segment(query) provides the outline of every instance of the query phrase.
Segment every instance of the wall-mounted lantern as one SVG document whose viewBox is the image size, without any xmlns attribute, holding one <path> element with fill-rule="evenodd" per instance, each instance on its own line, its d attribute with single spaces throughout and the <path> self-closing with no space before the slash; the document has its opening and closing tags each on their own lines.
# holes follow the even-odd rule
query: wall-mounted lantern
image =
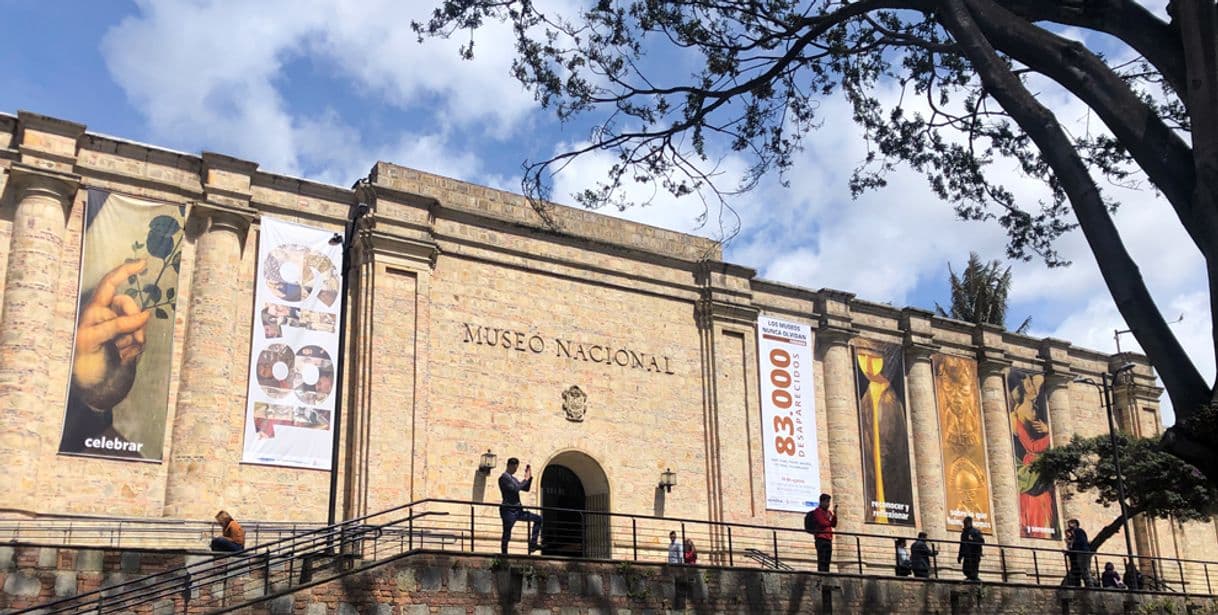
<svg viewBox="0 0 1218 615">
<path fill-rule="evenodd" d="M 484 474 L 489 474 L 491 470 L 495 468 L 497 464 L 497 457 L 489 448 L 487 452 L 481 455 L 478 467 L 478 471 Z"/>
<path fill-rule="evenodd" d="M 667 469 L 660 475 L 659 487 L 665 490 L 666 493 L 670 493 L 673 487 L 677 486 L 676 474 L 669 469 Z"/>
</svg>

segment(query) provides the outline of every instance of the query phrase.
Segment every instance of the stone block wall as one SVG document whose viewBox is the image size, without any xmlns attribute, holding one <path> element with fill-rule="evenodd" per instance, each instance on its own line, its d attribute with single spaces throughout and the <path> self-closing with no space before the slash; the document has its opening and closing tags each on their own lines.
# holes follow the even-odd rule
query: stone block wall
<svg viewBox="0 0 1218 615">
<path fill-rule="evenodd" d="M 1162 613 L 1201 615 L 1218 613 L 1218 603 L 1206 598 L 990 583 L 980 584 L 907 578 L 736 570 L 706 566 L 679 566 L 546 560 L 524 557 L 501 558 L 421 553 L 395 558 L 368 570 L 287 593 L 278 582 L 267 596 L 260 575 L 230 580 L 226 586 L 206 589 L 208 599 L 222 599 L 230 606 L 266 597 L 241 613 L 277 615 L 492 615 L 496 614 L 561 615 L 627 615 L 651 613 L 825 613 L 963 615 L 1000 613 L 1018 615 L 1146 615 Z M 184 552 L 54 548 L 46 546 L 20 545 L 0 547 L 0 612 L 26 608 L 170 569 L 207 557 Z M 183 613 L 182 596 L 134 607 L 136 615 Z M 201 613 L 214 606 L 211 600 L 190 606 L 185 612 Z"/>
<path fill-rule="evenodd" d="M 416 554 L 358 575 L 325 583 L 255 605 L 251 613 L 274 615 L 340 615 L 363 613 L 394 615 L 482 615 L 505 614 L 552 615 L 628 615 L 648 613 L 859 613 L 889 613 L 941 615 L 1021 614 L 1120 615 L 1144 613 L 1217 613 L 1218 607 L 1210 600 L 1104 591 L 889 578 L 734 570 L 709 567 L 681 567 L 573 562 L 551 562 L 521 558 L 507 560 Z"/>
<path fill-rule="evenodd" d="M 178 567 L 210 555 L 203 553 L 192 554 L 185 551 L 84 548 L 67 548 L 45 545 L 12 544 L 0 546 L 0 612 L 26 608 L 88 592 Z"/>
</svg>

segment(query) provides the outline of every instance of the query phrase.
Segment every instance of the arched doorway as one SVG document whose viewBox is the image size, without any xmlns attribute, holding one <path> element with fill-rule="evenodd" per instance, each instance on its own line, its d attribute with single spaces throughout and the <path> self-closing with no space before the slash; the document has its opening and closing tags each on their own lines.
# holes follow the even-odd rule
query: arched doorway
<svg viewBox="0 0 1218 615">
<path fill-rule="evenodd" d="M 542 533 L 543 555 L 583 557 L 584 511 L 586 507 L 586 497 L 582 483 L 574 471 L 562 465 L 549 464 L 544 471 L 541 480 L 543 507 L 543 524 Z"/>
<path fill-rule="evenodd" d="M 599 464 L 590 457 L 577 451 L 567 451 L 557 455 L 548 463 L 541 476 L 541 497 L 543 509 L 542 550 L 543 555 L 597 558 L 610 557 L 609 540 L 609 519 L 605 514 L 609 509 L 609 492 L 607 479 Z"/>
</svg>

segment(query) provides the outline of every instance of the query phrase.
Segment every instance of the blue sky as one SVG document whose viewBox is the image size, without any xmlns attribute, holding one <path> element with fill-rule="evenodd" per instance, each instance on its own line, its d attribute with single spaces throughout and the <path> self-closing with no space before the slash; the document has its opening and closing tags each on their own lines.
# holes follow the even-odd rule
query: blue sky
<svg viewBox="0 0 1218 615">
<path fill-rule="evenodd" d="M 586 138 L 586 125 L 561 126 L 509 77 L 509 37 L 501 27 L 479 32 L 476 61 L 459 61 L 454 40 L 417 43 L 408 22 L 423 17 L 430 2 L 319 0 L 199 0 L 56 2 L 0 0 L 0 56 L 6 59 L 0 78 L 0 112 L 28 110 L 87 124 L 90 130 L 186 151 L 216 151 L 260 162 L 263 169 L 350 186 L 379 159 L 518 192 L 521 161 L 545 157 Z M 728 260 L 758 269 L 763 277 L 814 288 L 846 289 L 867 300 L 928 308 L 948 301 L 947 263 L 961 267 L 971 249 L 985 258 L 1003 258 L 1004 237 L 997 225 L 959 222 L 914 173 L 897 172 L 888 188 L 852 201 L 845 181 L 866 150 L 841 100 L 822 101 L 823 128 L 808 136 L 786 189 L 771 179 L 732 204 L 741 212 L 741 231 L 725 248 Z M 1215 373 L 1202 259 L 1152 190 L 1108 189 L 1124 205 L 1116 220 L 1165 314 L 1186 316 L 1174 329 L 1207 377 Z M 1011 325 L 1031 315 L 1034 335 L 1059 337 L 1089 348 L 1114 352 L 1113 330 L 1127 328 L 1114 308 L 1083 239 L 1077 234 L 1064 239 L 1059 248 L 1075 265 L 1051 271 L 1038 262 L 1015 263 Z M 696 226 L 700 205 L 660 200 L 650 207 L 605 212 L 679 230 L 718 237 L 717 225 Z M 555 200 L 562 202 L 603 176 L 611 161 L 604 155 L 578 160 L 555 179 Z M 1076 130 L 1095 129 L 1080 103 L 1048 86 L 1041 95 Z M 1011 170 L 1009 181 L 1021 197 L 1038 198 L 1040 188 Z M 677 57 L 669 70 L 678 75 L 691 71 L 688 58 Z M 725 153 L 725 169 L 743 169 L 743 162 Z M 548 0 L 545 4 L 560 8 L 575 0 Z M 1121 347 L 1137 349 L 1133 338 L 1125 335 Z"/>
</svg>

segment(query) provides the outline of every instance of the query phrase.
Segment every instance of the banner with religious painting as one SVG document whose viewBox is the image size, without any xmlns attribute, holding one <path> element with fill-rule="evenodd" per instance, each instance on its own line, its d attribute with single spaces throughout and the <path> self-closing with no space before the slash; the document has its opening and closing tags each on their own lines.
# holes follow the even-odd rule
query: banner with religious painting
<svg viewBox="0 0 1218 615">
<path fill-rule="evenodd" d="M 758 321 L 758 347 L 759 351 L 763 450 L 767 509 L 804 512 L 816 505 L 820 494 L 820 475 L 816 436 L 815 400 L 812 373 L 812 333 L 809 326 L 761 315 Z"/>
<path fill-rule="evenodd" d="M 61 453 L 155 461 L 163 458 L 178 282 L 186 207 L 90 189 L 85 213 L 77 319 L 74 334 L 71 373 L 64 424 L 59 449 Z"/>
<path fill-rule="evenodd" d="M 341 306 L 340 283 L 342 245 L 330 243 L 334 232 L 265 217 L 261 219 L 259 249 L 243 462 L 317 469 L 331 468 L 332 422 L 336 399 L 335 383 L 338 352 L 338 323 Z"/>
<path fill-rule="evenodd" d="M 865 519 L 867 523 L 914 526 L 914 503 L 910 459 L 909 435 L 906 408 L 903 349 L 898 345 L 861 341 L 854 347 L 856 390 L 861 434 Z"/>
<path fill-rule="evenodd" d="M 943 461 L 944 483 L 946 496 L 947 528 L 953 531 L 961 529 L 964 517 L 971 516 L 975 525 L 982 533 L 991 533 L 993 523 L 990 505 L 991 499 L 976 361 L 971 359 L 943 354 L 937 354 L 932 357 Z"/>
<path fill-rule="evenodd" d="M 1052 446 L 1047 403 L 1047 392 L 1044 388 L 1045 374 L 1019 369 L 1011 369 L 1007 376 L 1010 423 L 1012 432 L 1015 471 L 1019 493 L 1020 535 L 1027 538 L 1059 539 L 1059 520 L 1053 483 L 1041 480 L 1040 475 L 1032 470 L 1031 465 L 1041 454 Z"/>
</svg>

